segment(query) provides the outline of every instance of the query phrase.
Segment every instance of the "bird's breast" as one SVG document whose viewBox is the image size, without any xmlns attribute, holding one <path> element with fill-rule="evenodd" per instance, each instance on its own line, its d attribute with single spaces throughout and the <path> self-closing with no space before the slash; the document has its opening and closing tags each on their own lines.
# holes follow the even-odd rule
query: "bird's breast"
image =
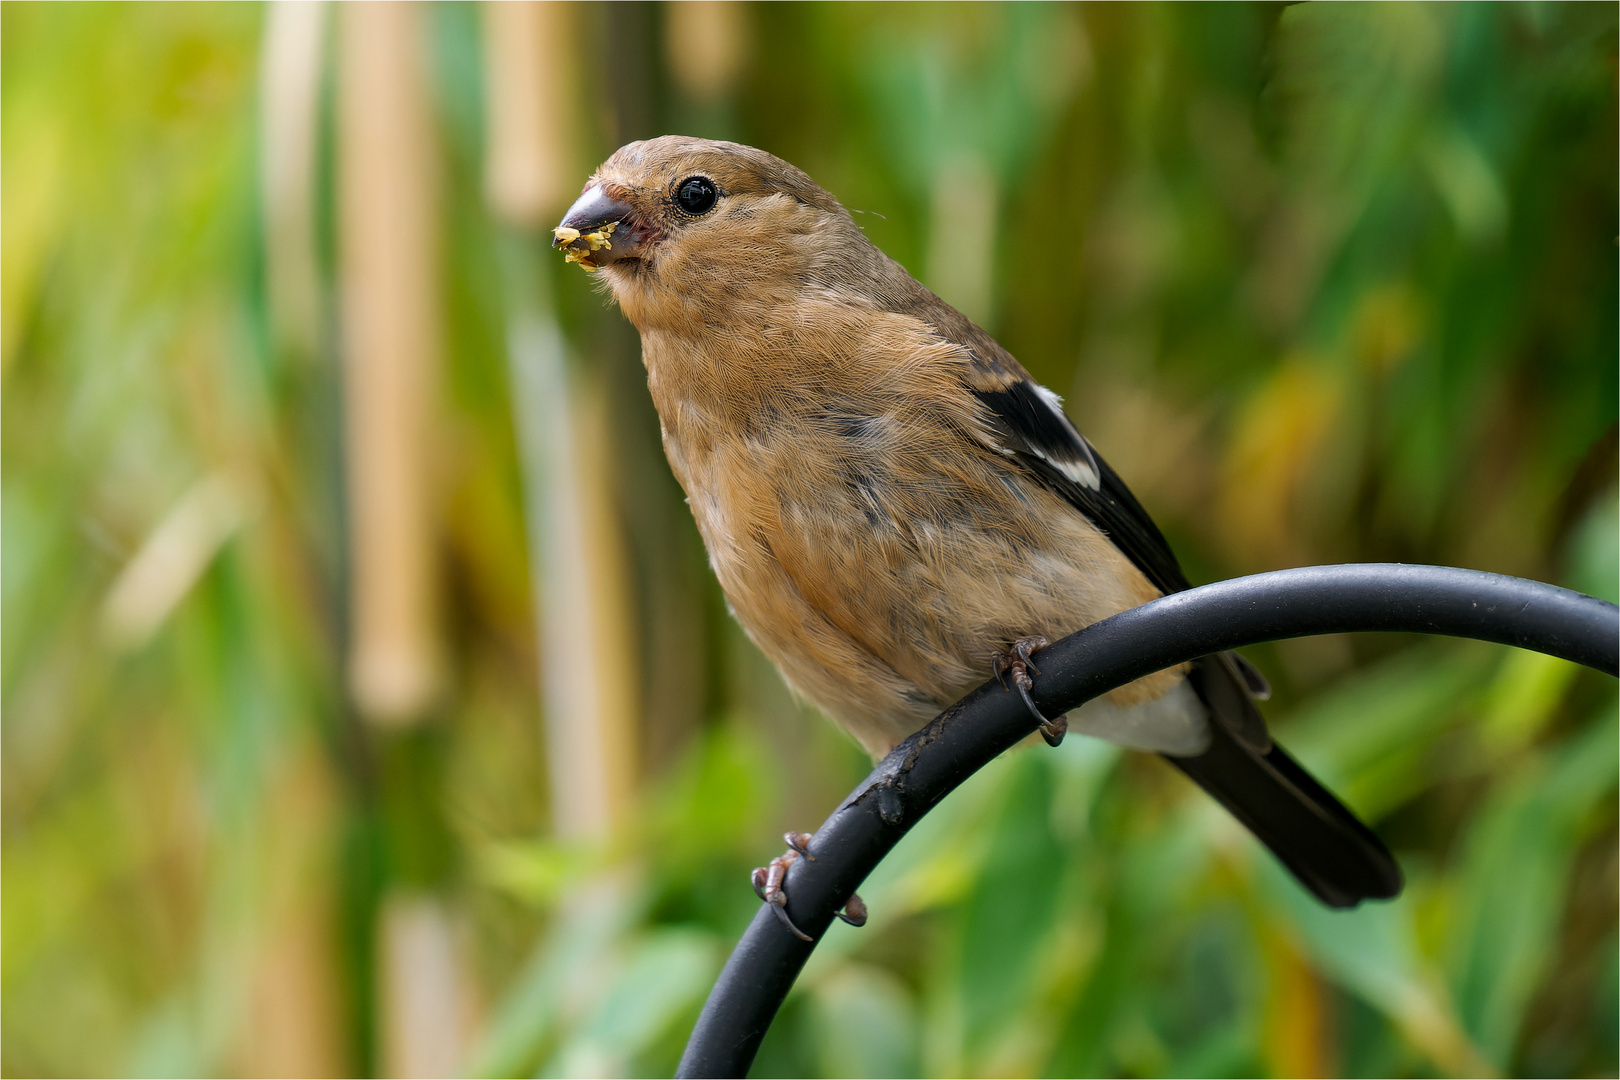
<svg viewBox="0 0 1620 1080">
<path fill-rule="evenodd" d="M 952 401 L 852 384 L 849 379 L 787 377 L 740 392 L 717 384 L 671 381 L 648 361 L 669 460 L 686 493 L 717 576 L 738 618 L 762 647 L 808 695 L 837 716 L 806 671 L 830 670 L 847 682 L 835 658 L 854 651 L 937 707 L 985 679 L 994 650 L 1030 633 L 1057 637 L 1129 604 L 1108 595 L 1117 575 L 1095 572 L 1119 555 L 1083 517 L 974 439 Z"/>
</svg>

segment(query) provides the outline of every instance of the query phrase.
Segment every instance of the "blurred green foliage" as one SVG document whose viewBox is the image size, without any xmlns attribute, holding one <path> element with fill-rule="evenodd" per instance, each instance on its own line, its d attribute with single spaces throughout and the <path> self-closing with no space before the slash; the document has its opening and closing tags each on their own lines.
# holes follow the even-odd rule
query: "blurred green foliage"
<svg viewBox="0 0 1620 1080">
<path fill-rule="evenodd" d="M 299 358 L 269 331 L 257 150 L 262 9 L 244 5 L 56 5 L 0 4 L 0 336 L 3 406 L 3 1054 L 6 1075 L 379 1070 L 376 998 L 378 913 L 391 890 L 430 890 L 457 911 L 475 999 L 466 1068 L 477 1075 L 668 1074 L 723 956 L 755 909 L 745 872 L 775 853 L 782 829 L 812 827 L 865 771 L 860 753 L 789 697 L 726 616 L 661 453 L 631 334 L 578 274 L 541 273 L 581 354 L 607 374 L 642 656 L 649 775 L 631 828 L 599 845 L 549 838 L 519 478 L 503 349 L 515 247 L 481 201 L 482 91 L 477 8 L 435 3 L 430 21 L 445 161 L 447 493 L 442 517 L 456 667 L 453 696 L 426 730 L 392 737 L 361 730 L 343 702 L 340 419 L 332 346 Z M 581 11 L 586 40 L 613 40 L 627 77 L 586 86 L 585 156 L 668 129 L 744 140 L 793 160 L 854 209 L 873 240 L 978 318 L 1050 386 L 1165 527 L 1196 580 L 1319 561 L 1405 559 L 1523 574 L 1617 599 L 1616 13 L 1613 5 L 762 5 L 737 8 L 748 66 L 720 105 L 683 97 L 663 53 L 668 9 L 631 3 Z M 1312 639 L 1253 650 L 1278 692 L 1268 711 L 1285 742 L 1387 837 L 1409 875 L 1402 899 L 1344 914 L 1316 907 L 1231 820 L 1156 760 L 1083 739 L 998 760 L 922 823 L 864 887 L 871 925 L 830 931 L 765 1043 L 757 1075 L 1614 1075 L 1617 1069 L 1615 684 L 1549 658 L 1445 640 Z M 194 583 L 142 636 L 108 633 L 108 593 L 136 551 L 187 505 L 217 524 Z"/>
</svg>

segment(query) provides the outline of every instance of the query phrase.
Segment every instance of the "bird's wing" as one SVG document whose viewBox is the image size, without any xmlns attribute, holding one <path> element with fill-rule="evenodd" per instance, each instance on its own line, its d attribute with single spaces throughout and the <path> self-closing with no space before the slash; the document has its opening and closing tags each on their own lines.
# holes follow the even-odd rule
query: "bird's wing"
<svg viewBox="0 0 1620 1080">
<path fill-rule="evenodd" d="M 1310 890 L 1332 907 L 1354 907 L 1361 899 L 1394 897 L 1402 887 L 1401 871 L 1378 838 L 1271 740 L 1254 699 L 1270 694 L 1261 675 L 1233 652 L 1194 660 L 1188 678 L 1213 719 L 1211 748 L 1194 757 L 1166 756 L 1249 827 Z M 983 420 L 992 447 L 1085 514 L 1165 594 L 1191 587 L 1162 534 L 1122 481 L 1069 422 L 1056 395 L 1038 385 L 1016 361 L 979 328 L 928 293 L 910 305 L 911 312 L 930 324 L 939 336 L 964 350 L 966 387 L 983 406 Z"/>
<path fill-rule="evenodd" d="M 967 362 L 963 368 L 966 387 L 982 406 L 994 449 L 1019 463 L 1035 479 L 1067 500 L 1113 542 L 1158 590 L 1168 595 L 1191 587 L 1166 539 L 1126 485 L 1067 418 L 1058 395 L 1036 383 L 1026 370 L 986 332 L 913 281 L 914 292 L 896 309 L 922 321 L 936 337 L 960 349 Z M 1260 672 L 1235 652 L 1211 658 L 1256 699 L 1269 699 L 1270 687 Z M 1222 718 L 1244 742 L 1262 752 L 1271 745 L 1263 720 L 1252 705 Z"/>
<path fill-rule="evenodd" d="M 1068 419 L 1056 394 L 1036 383 L 1014 357 L 978 326 L 910 278 L 898 264 L 893 264 L 894 280 L 902 283 L 889 309 L 919 320 L 936 337 L 960 349 L 967 362 L 963 369 L 967 387 L 982 405 L 995 450 L 1018 462 L 1040 482 L 1065 498 L 1111 539 L 1156 588 L 1167 594 L 1191 587 L 1161 532 L 1119 477 L 1094 450 Z"/>
<path fill-rule="evenodd" d="M 1181 591 L 1192 587 L 1162 533 L 1119 476 L 1091 446 L 1068 419 L 1056 394 L 1038 384 L 1004 353 L 989 363 L 976 363 L 970 368 L 969 383 L 973 394 L 988 411 L 999 451 L 1017 460 L 1043 484 L 1064 497 L 1102 531 L 1163 594 Z M 1257 669 L 1235 652 L 1216 658 L 1259 701 L 1270 697 L 1270 686 Z M 1238 734 L 1263 750 L 1270 743 L 1263 722 L 1251 708 L 1234 726 Z"/>
<path fill-rule="evenodd" d="M 1077 431 L 1062 410 L 1060 398 L 1021 372 L 1008 373 L 1006 378 L 985 380 L 972 391 L 988 411 L 1002 453 L 1018 460 L 1045 485 L 1061 495 L 1104 532 L 1161 593 L 1172 593 L 1191 587 L 1163 535 L 1120 478 Z"/>
</svg>

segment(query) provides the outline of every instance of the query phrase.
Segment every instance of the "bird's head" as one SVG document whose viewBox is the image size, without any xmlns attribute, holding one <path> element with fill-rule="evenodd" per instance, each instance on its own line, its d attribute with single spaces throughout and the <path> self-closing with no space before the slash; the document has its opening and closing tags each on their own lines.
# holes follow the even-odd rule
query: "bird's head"
<svg viewBox="0 0 1620 1080">
<path fill-rule="evenodd" d="M 844 209 L 801 170 L 761 150 L 739 144 L 676 136 L 668 136 L 624 145 L 597 169 L 554 233 L 553 245 L 588 271 L 600 270 L 625 313 L 640 327 L 698 316 L 712 322 L 715 312 L 741 304 L 752 308 L 814 275 L 813 267 L 842 245 L 866 243 Z"/>
</svg>

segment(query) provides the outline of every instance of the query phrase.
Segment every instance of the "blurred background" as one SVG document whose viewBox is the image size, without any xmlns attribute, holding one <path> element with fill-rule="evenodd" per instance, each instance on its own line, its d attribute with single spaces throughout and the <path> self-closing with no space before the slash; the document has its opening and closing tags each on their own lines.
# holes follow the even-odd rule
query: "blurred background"
<svg viewBox="0 0 1620 1080">
<path fill-rule="evenodd" d="M 587 277 L 546 249 L 547 233 L 593 166 L 624 141 L 669 132 L 739 139 L 793 160 L 853 209 L 872 239 L 1001 339 L 1067 406 L 1166 529 L 1195 581 L 1331 560 L 1430 561 L 1527 576 L 1617 599 L 1616 8 L 1611 4 L 1284 5 L 318 4 L 6 4 L 0 7 L 0 359 L 3 363 L 3 1021 L 5 1075 L 668 1075 L 718 967 L 757 906 L 746 873 L 780 851 L 782 831 L 815 827 L 870 767 L 855 745 L 790 695 L 729 618 L 658 442 L 634 333 Z M 1399 901 L 1336 914 L 1316 906 L 1236 824 L 1160 761 L 1081 738 L 998 760 L 926 820 L 864 887 L 872 924 L 830 931 L 766 1041 L 756 1075 L 1616 1075 L 1616 684 L 1543 656 L 1459 641 L 1364 635 L 1252 649 L 1278 692 L 1267 710 L 1286 745 L 1387 837 L 1410 881 Z"/>
</svg>

